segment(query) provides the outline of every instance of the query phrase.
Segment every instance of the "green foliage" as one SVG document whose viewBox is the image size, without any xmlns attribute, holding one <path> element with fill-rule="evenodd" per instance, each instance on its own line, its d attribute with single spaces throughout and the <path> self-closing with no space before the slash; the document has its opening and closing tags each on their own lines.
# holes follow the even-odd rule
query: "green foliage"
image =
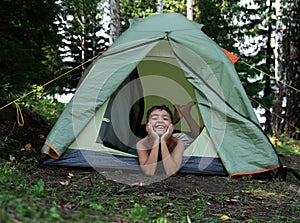
<svg viewBox="0 0 300 223">
<path fill-rule="evenodd" d="M 129 19 L 136 18 L 143 18 L 148 16 L 156 12 L 157 11 L 156 4 L 156 0 L 145 1 L 141 0 L 120 0 L 120 8 L 121 18 L 122 30 L 125 31 L 128 27 L 129 29 Z"/>
<path fill-rule="evenodd" d="M 104 16 L 103 1 L 95 0 L 87 0 L 83 1 L 73 0 L 66 0 L 59 3 L 60 10 L 56 18 L 56 22 L 61 30 L 58 34 L 63 40 L 60 45 L 60 49 L 63 62 L 63 70 L 69 70 L 78 66 L 80 67 L 71 72 L 72 76 L 68 76 L 68 78 L 64 78 L 60 83 L 59 88 L 55 88 L 61 93 L 66 89 L 74 90 L 81 76 L 90 63 L 84 63 L 90 59 L 94 58 L 96 55 L 100 55 L 103 50 L 109 46 L 108 29 L 102 26 Z"/>
<path fill-rule="evenodd" d="M 130 222 L 147 222 L 149 221 L 148 216 L 148 212 L 147 207 L 143 207 L 138 204 L 134 204 L 134 206 L 131 211 L 129 215 Z"/>
<path fill-rule="evenodd" d="M 270 50 L 270 42 L 271 36 L 268 34 L 274 29 L 276 21 L 273 19 L 274 11 L 272 7 L 269 7 L 268 3 L 264 1 L 258 1 L 254 3 L 250 2 L 245 2 L 243 6 L 239 1 L 233 0 L 216 0 L 210 1 L 198 0 L 199 14 L 199 22 L 204 24 L 203 31 L 221 46 L 240 57 L 243 60 L 268 74 L 272 74 L 274 71 L 273 62 L 274 64 L 274 58 L 272 50 Z M 274 86 L 274 82 L 267 77 L 262 75 L 259 71 L 250 68 L 244 64 L 237 62 L 236 69 L 248 96 L 266 107 L 271 108 L 273 97 L 272 87 Z M 257 103 L 252 101 L 253 107 L 259 107 Z M 263 96 L 260 95 L 263 91 Z"/>
<path fill-rule="evenodd" d="M 164 7 L 163 12 L 165 13 L 170 12 L 174 12 L 179 13 L 185 15 L 186 13 L 186 1 L 184 0 L 165 0 L 164 3 Z"/>
<path fill-rule="evenodd" d="M 27 110 L 32 113 L 32 112 L 37 114 L 39 115 L 35 118 L 41 117 L 39 118 L 44 118 L 52 124 L 54 124 L 57 120 L 60 115 L 65 108 L 67 104 L 59 102 L 55 99 L 48 99 L 38 94 L 36 94 L 31 97 L 28 97 L 25 104 L 24 105 Z"/>
<path fill-rule="evenodd" d="M 102 204 L 92 203 L 90 205 L 91 209 L 92 208 L 96 210 L 97 210 L 101 211 L 105 209 Z"/>
<path fill-rule="evenodd" d="M 0 64 L 1 68 L 0 79 L 0 105 L 15 99 L 15 96 L 26 92 L 32 83 L 40 84 L 52 77 L 54 69 L 49 70 L 50 63 L 48 61 L 50 57 L 49 51 L 52 50 L 52 54 L 57 55 L 56 47 L 59 40 L 56 35 L 57 29 L 53 23 L 57 10 L 56 6 L 53 1 L 39 1 L 35 0 L 23 1 L 18 0 L 14 1 L 4 0 L 0 2 L 0 17 L 1 23 L 0 30 L 1 34 L 0 41 Z M 57 64 L 56 59 L 52 61 Z"/>
<path fill-rule="evenodd" d="M 275 11 L 273 7 L 270 7 L 270 3 L 260 1 L 251 6 L 249 3 L 244 6 L 240 6 L 240 12 L 238 19 L 242 22 L 239 28 L 240 30 L 237 37 L 240 43 L 240 48 L 245 51 L 244 56 L 248 63 L 268 74 L 274 76 L 274 55 L 270 45 L 271 37 L 271 33 L 275 30 L 276 22 L 274 18 Z M 275 83 L 267 75 L 263 75 L 257 71 L 251 70 L 247 76 L 247 79 L 251 78 L 252 79 L 260 80 L 253 83 L 249 82 L 244 82 L 248 95 L 258 101 L 263 105 L 269 108 L 272 106 L 273 96 L 273 91 L 272 89 Z M 259 92 L 263 92 L 263 97 L 259 96 Z M 244 79 L 242 73 L 239 73 L 241 78 Z M 256 108 L 259 105 L 254 104 Z M 266 121 L 270 123 L 270 120 Z"/>
<path fill-rule="evenodd" d="M 215 0 L 211 1 L 199 0 L 198 5 L 199 11 L 198 22 L 204 25 L 202 30 L 211 38 L 218 44 L 223 47 L 232 52 L 239 52 L 234 46 L 235 41 L 234 38 L 235 25 L 233 22 L 235 10 L 232 9 L 232 7 L 235 7 L 236 1 L 225 1 Z"/>
<path fill-rule="evenodd" d="M 9 160 L 0 164 L 0 222 L 7 222 L 121 222 L 146 222 L 159 223 L 180 222 L 184 223 L 197 222 L 221 222 L 220 217 L 227 214 L 230 218 L 230 222 L 250 221 L 255 222 L 262 222 L 266 221 L 265 212 L 258 210 L 265 207 L 271 208 L 273 212 L 268 212 L 268 220 L 274 222 L 296 222 L 299 218 L 300 209 L 297 192 L 299 188 L 291 182 L 285 182 L 275 179 L 271 181 L 254 180 L 246 177 L 241 179 L 207 177 L 205 181 L 215 181 L 218 190 L 222 183 L 231 187 L 228 191 L 205 192 L 200 189 L 198 181 L 192 181 L 188 184 L 183 184 L 182 186 L 190 185 L 190 187 L 172 190 L 172 186 L 162 182 L 163 188 L 157 185 L 139 186 L 119 185 L 109 180 L 105 180 L 94 172 L 88 173 L 84 170 L 58 169 L 46 176 L 47 169 L 41 169 L 36 159 L 32 157 L 25 157 L 20 160 L 11 155 Z M 282 143 L 282 147 L 292 143 L 283 138 L 279 138 L 277 144 Z M 258 209 L 254 212 L 253 205 L 259 205 Z M 178 177 L 178 183 L 182 183 L 182 178 Z M 190 176 L 183 179 L 194 179 Z M 294 142 L 300 149 L 300 145 Z"/>
<path fill-rule="evenodd" d="M 284 136 L 274 136 L 270 137 L 271 142 L 273 143 L 275 147 L 278 152 L 283 152 L 284 154 L 293 155 L 300 155 L 300 142 L 291 138 L 287 138 Z"/>
<path fill-rule="evenodd" d="M 136 18 L 144 18 L 150 15 L 157 13 L 157 0 L 144 1 L 142 0 L 120 0 L 120 8 L 122 24 L 122 30 L 125 31 L 129 26 L 129 19 Z M 163 13 L 174 12 L 180 13 L 184 15 L 186 14 L 186 1 L 184 0 L 164 0 L 164 4 Z M 195 15 L 197 12 L 197 8 L 195 5 L 194 10 Z"/>
<path fill-rule="evenodd" d="M 0 186 L 1 190 L 12 188 L 17 188 L 15 189 L 21 188 L 26 185 L 27 181 L 26 180 L 22 174 L 22 172 L 17 169 L 16 170 L 16 166 L 12 166 L 5 164 L 1 164 L 0 166 L 1 170 L 0 179 Z M 15 158 L 11 156 L 10 158 L 10 162 L 14 162 Z"/>
<path fill-rule="evenodd" d="M 2 207 L 0 213 L 0 222 L 47 222 L 49 221 L 62 222 L 62 218 L 58 212 L 59 207 L 54 200 L 52 203 L 48 198 L 50 189 L 46 187 L 43 180 L 41 179 L 34 183 L 29 182 L 27 175 L 21 170 L 28 171 L 26 163 L 22 164 L 17 163 L 14 157 L 11 157 L 9 162 L 0 165 L 0 206 Z M 13 217 L 10 213 L 13 209 L 15 213 Z M 45 203 L 48 203 L 49 208 L 45 207 Z"/>
<path fill-rule="evenodd" d="M 50 97 L 49 95 L 45 96 L 47 92 L 46 92 L 44 87 L 33 85 L 32 84 L 28 90 L 32 94 L 29 94 L 22 100 L 17 101 L 17 102 L 21 109 L 22 113 L 35 114 L 35 118 L 37 121 L 41 121 L 41 119 L 45 119 L 52 124 L 54 124 L 57 120 L 60 115 L 65 108 L 67 104 L 59 102 L 55 99 Z M 24 95 L 19 95 L 20 97 Z"/>
</svg>

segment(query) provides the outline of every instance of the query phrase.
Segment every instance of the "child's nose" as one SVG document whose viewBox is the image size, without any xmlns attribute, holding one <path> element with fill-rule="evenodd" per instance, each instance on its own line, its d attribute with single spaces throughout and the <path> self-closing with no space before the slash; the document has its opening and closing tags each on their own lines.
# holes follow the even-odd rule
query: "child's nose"
<svg viewBox="0 0 300 223">
<path fill-rule="evenodd" d="M 158 122 L 162 122 L 163 120 L 163 118 L 158 118 Z"/>
<path fill-rule="evenodd" d="M 164 120 L 165 119 L 161 118 L 157 121 L 162 122 L 164 122 Z"/>
</svg>

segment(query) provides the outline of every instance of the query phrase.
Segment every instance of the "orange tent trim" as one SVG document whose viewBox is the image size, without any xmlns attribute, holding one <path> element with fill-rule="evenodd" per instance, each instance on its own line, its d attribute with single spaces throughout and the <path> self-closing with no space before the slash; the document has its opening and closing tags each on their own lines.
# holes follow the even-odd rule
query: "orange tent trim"
<svg viewBox="0 0 300 223">
<path fill-rule="evenodd" d="M 280 168 L 280 166 L 276 166 L 262 170 L 253 172 L 244 172 L 231 174 L 230 177 L 235 177 L 239 176 L 250 175 L 262 173 L 266 172 Z"/>
<path fill-rule="evenodd" d="M 54 146 L 53 146 L 47 142 L 43 143 L 48 146 L 52 151 L 55 151 L 53 152 L 57 155 L 56 156 L 52 154 L 49 152 L 43 152 L 41 153 L 49 156 L 54 159 L 58 160 L 60 157 L 60 153 L 56 150 Z"/>
<path fill-rule="evenodd" d="M 231 61 L 234 65 L 239 59 L 240 58 L 235 55 L 231 53 L 225 49 L 221 47 L 221 48 L 227 56 Z"/>
</svg>

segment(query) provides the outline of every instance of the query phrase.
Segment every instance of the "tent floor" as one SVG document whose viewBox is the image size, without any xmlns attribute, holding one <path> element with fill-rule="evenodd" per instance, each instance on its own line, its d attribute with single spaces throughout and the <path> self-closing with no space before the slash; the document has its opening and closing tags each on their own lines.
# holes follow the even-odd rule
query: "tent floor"
<svg viewBox="0 0 300 223">
<path fill-rule="evenodd" d="M 140 171 L 139 163 L 137 158 L 126 157 L 116 156 L 95 151 L 83 150 L 67 149 L 65 153 L 57 160 L 47 157 L 41 162 L 45 165 L 57 165 L 61 166 L 84 167 L 91 167 L 97 170 L 101 169 L 112 170 L 117 170 L 136 171 Z M 179 172 L 182 173 L 187 173 L 205 175 L 217 175 L 226 176 L 228 175 L 226 171 L 219 158 L 207 157 L 184 157 L 183 161 L 183 165 Z"/>
</svg>

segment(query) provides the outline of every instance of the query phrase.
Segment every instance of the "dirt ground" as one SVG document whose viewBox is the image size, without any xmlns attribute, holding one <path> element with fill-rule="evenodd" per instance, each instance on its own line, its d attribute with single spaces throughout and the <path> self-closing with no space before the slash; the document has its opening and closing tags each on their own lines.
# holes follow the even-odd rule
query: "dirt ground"
<svg viewBox="0 0 300 223">
<path fill-rule="evenodd" d="M 209 207 L 202 215 L 199 221 L 191 221 L 194 222 L 217 222 L 206 219 L 220 219 L 220 217 L 225 215 L 230 217 L 229 222 L 300 222 L 300 182 L 295 179 L 292 175 L 288 175 L 285 181 L 277 179 L 266 180 L 264 179 L 252 179 L 249 177 L 234 179 L 218 176 L 203 176 L 187 174 L 182 174 L 146 185 L 131 185 L 119 183 L 105 177 L 94 170 L 63 167 L 45 166 L 32 170 L 33 179 L 37 176 L 45 182 L 45 184 L 62 191 L 71 189 L 70 193 L 77 193 L 73 190 L 86 191 L 94 189 L 97 182 L 106 182 L 111 186 L 110 193 L 122 197 L 129 195 L 139 197 L 141 202 L 147 197 L 151 196 L 158 200 L 163 199 L 166 195 L 173 202 L 180 201 L 181 205 L 187 206 L 195 204 L 195 200 L 202 196 L 205 202 L 210 204 L 204 204 Z M 118 209 L 129 210 L 129 204 L 125 202 L 118 205 Z M 66 203 L 65 198 L 59 198 L 61 203 Z M 70 185 L 67 186 L 62 182 L 66 182 Z M 78 186 L 69 186 L 73 183 Z M 73 175 L 70 181 L 70 173 Z M 75 207 L 78 204 L 70 204 Z"/>
<path fill-rule="evenodd" d="M 203 217 L 219 216 L 226 214 L 233 216 L 239 216 L 240 222 L 253 222 L 249 216 L 253 216 L 261 222 L 274 222 L 270 219 L 280 219 L 280 222 L 300 222 L 300 218 L 290 218 L 289 215 L 295 216 L 295 210 L 291 210 L 291 206 L 296 207 L 300 217 L 300 182 L 289 173 L 285 182 L 278 178 L 274 179 L 256 179 L 249 177 L 238 178 L 234 179 L 226 177 L 214 176 L 203 176 L 187 174 L 179 174 L 176 176 L 164 179 L 148 185 L 131 185 L 115 182 L 92 169 L 83 169 L 66 167 L 48 166 L 39 165 L 28 172 L 28 177 L 43 179 L 46 184 L 59 189 L 67 188 L 61 183 L 68 179 L 70 172 L 74 175 L 72 181 L 80 182 L 78 190 L 85 191 L 92 187 L 95 181 L 100 180 L 106 181 L 112 183 L 112 193 L 136 194 L 137 196 L 147 194 L 158 194 L 161 196 L 165 195 L 184 198 L 187 204 L 192 197 L 196 192 L 208 197 L 212 197 L 212 205 L 209 205 L 209 210 L 205 212 Z M 23 156 L 40 158 L 40 149 L 44 142 L 45 138 L 52 126 L 43 120 L 36 120 L 25 116 L 25 124 L 22 128 L 17 126 L 14 118 L 3 120 L 3 115 L 0 124 L 0 134 L 1 138 L 0 151 L 0 161 L 10 160 L 11 155 L 20 161 Z M 281 154 L 280 158 L 284 164 L 291 167 L 300 168 L 300 157 Z M 133 173 L 131 177 L 135 177 Z M 216 199 L 221 197 L 224 199 Z"/>
</svg>

